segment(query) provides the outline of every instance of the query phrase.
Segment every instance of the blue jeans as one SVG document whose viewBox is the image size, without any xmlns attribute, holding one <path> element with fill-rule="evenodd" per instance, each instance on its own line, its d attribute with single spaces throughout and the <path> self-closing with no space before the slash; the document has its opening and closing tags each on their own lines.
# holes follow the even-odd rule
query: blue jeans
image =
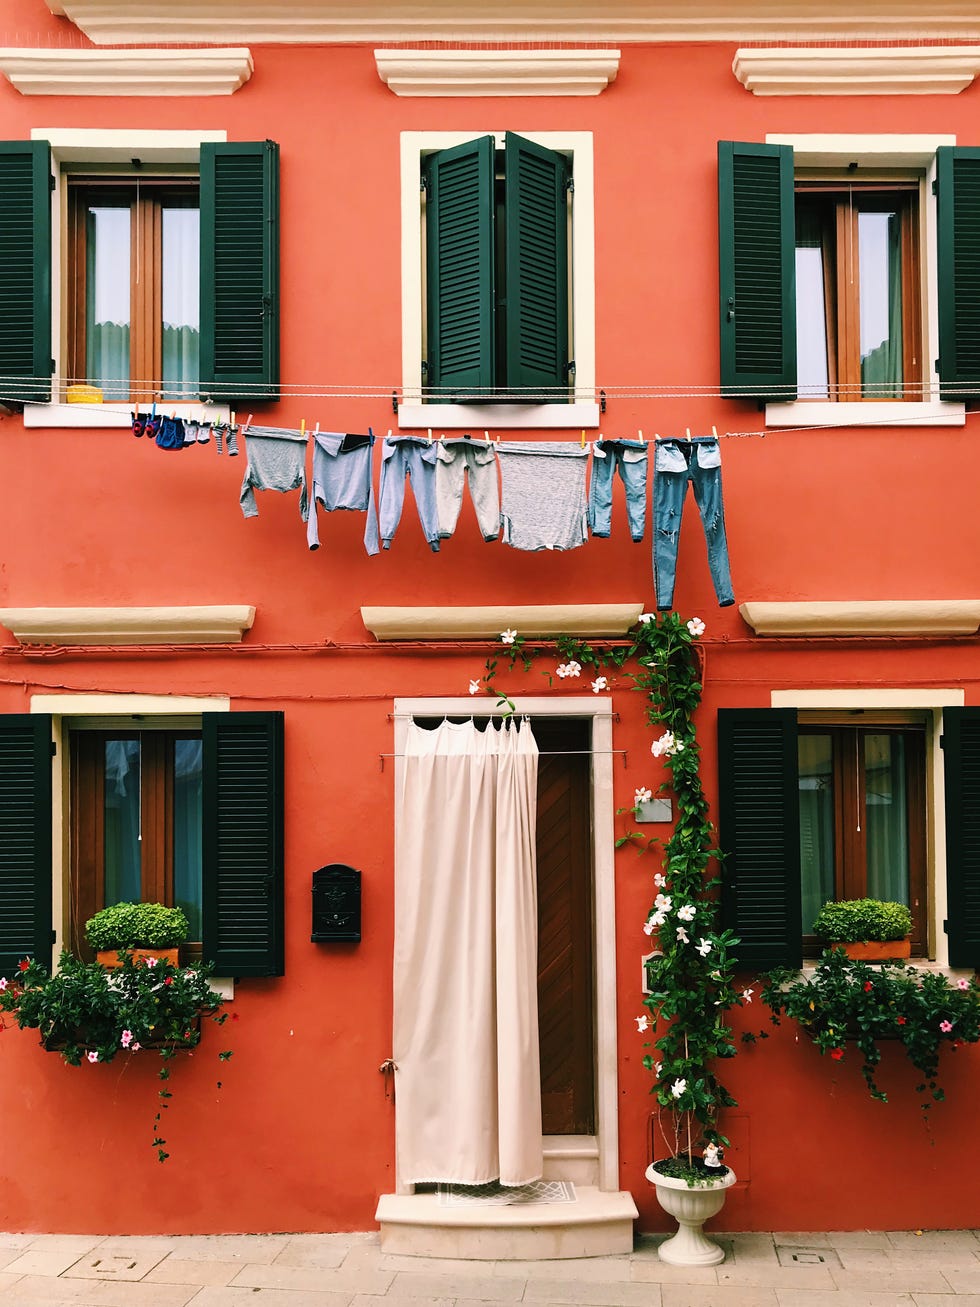
<svg viewBox="0 0 980 1307">
<path fill-rule="evenodd" d="M 387 437 L 383 443 L 378 506 L 379 528 L 382 550 L 388 550 L 401 518 L 404 499 L 406 477 L 410 477 L 417 510 L 425 538 L 433 552 L 438 552 L 440 544 L 435 482 L 438 445 L 429 443 L 425 438 L 409 436 Z"/>
<path fill-rule="evenodd" d="M 710 437 L 660 441 L 656 446 L 653 498 L 654 522 L 654 574 L 658 610 L 667 610 L 672 607 L 678 545 L 683 507 L 689 481 L 693 486 L 694 498 L 699 510 L 706 540 L 709 567 L 719 605 L 723 607 L 734 604 L 723 508 L 720 448 L 716 439 Z"/>
<path fill-rule="evenodd" d="M 631 537 L 634 542 L 641 540 L 645 530 L 646 488 L 648 457 L 646 443 L 630 440 L 599 440 L 594 445 L 588 508 L 588 523 L 593 536 L 606 539 L 610 536 L 613 483 L 617 468 L 625 488 L 627 515 Z"/>
</svg>

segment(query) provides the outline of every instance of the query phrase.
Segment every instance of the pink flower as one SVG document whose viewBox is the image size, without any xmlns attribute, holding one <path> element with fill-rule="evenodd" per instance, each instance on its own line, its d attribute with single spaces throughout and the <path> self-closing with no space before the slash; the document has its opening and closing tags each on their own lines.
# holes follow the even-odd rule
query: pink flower
<svg viewBox="0 0 980 1307">
<path fill-rule="evenodd" d="M 0 977 L 0 991 L 7 989 L 8 983 L 6 977 Z"/>
<path fill-rule="evenodd" d="M 952 1029 L 952 1023 L 948 1020 L 944 1020 L 939 1023 L 939 1028 L 944 1033 L 949 1033 Z"/>
<path fill-rule="evenodd" d="M 130 1045 L 130 1051 L 135 1053 L 135 1052 L 140 1050 L 141 1046 L 139 1042 L 135 1042 Z"/>
<path fill-rule="evenodd" d="M 125 1029 L 121 1032 L 120 1043 L 123 1048 L 128 1048 L 132 1042 L 133 1038 L 132 1031 Z"/>
<path fill-rule="evenodd" d="M 968 990 L 970 987 L 970 981 L 961 977 L 956 981 L 956 987 L 961 990 Z"/>
<path fill-rule="evenodd" d="M 146 966 L 153 968 L 157 965 L 158 959 L 152 956 L 150 956 L 145 959 Z"/>
<path fill-rule="evenodd" d="M 89 1051 L 86 1056 L 90 1063 L 97 1063 L 99 1060 L 99 1055 L 97 1051 Z"/>
</svg>

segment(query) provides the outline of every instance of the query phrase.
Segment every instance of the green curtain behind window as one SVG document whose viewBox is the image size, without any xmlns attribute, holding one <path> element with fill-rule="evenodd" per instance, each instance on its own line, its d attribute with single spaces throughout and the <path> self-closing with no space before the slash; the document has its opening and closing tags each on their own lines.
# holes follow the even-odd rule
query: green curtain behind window
<svg viewBox="0 0 980 1307">
<path fill-rule="evenodd" d="M 900 248 L 900 219 L 897 213 L 860 213 L 859 218 L 859 237 L 861 264 L 861 373 L 863 398 L 902 398 L 903 369 L 901 253 Z M 866 351 L 873 340 L 875 344 Z"/>
</svg>

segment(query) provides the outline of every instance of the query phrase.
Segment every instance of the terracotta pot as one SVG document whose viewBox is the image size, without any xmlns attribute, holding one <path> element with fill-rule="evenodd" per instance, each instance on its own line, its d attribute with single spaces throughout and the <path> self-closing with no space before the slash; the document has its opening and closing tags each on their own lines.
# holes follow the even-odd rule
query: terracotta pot
<svg viewBox="0 0 980 1307">
<path fill-rule="evenodd" d="M 678 1220 L 678 1232 L 659 1246 L 659 1258 L 669 1264 L 683 1266 L 704 1266 L 715 1265 L 724 1261 L 725 1250 L 704 1234 L 702 1227 L 704 1222 L 717 1214 L 724 1205 L 726 1189 L 736 1182 L 735 1173 L 729 1168 L 721 1178 L 703 1185 L 689 1186 L 685 1180 L 661 1175 L 652 1164 L 645 1171 L 646 1179 L 655 1186 L 657 1199 L 663 1209 Z"/>
<path fill-rule="evenodd" d="M 870 961 L 884 961 L 909 959 L 911 952 L 911 939 L 907 935 L 904 939 L 888 941 L 867 941 L 842 943 L 834 946 L 843 949 L 848 957 L 853 960 Z"/>
<path fill-rule="evenodd" d="M 96 960 L 101 966 L 112 969 L 121 966 L 120 954 L 131 956 L 135 960 L 141 958 L 145 959 L 152 957 L 159 961 L 168 962 L 175 966 L 179 965 L 179 948 L 175 947 L 167 949 L 135 948 L 120 950 L 101 950 L 96 953 Z"/>
</svg>

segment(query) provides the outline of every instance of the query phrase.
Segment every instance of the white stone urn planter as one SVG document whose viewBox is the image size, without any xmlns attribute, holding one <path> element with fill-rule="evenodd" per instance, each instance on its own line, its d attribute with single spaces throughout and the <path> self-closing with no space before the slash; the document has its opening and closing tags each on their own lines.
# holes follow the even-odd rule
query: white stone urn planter
<svg viewBox="0 0 980 1307">
<path fill-rule="evenodd" d="M 730 1167 L 722 1177 L 697 1186 L 689 1186 L 685 1180 L 661 1175 L 651 1164 L 645 1172 L 647 1180 L 655 1186 L 657 1199 L 664 1210 L 678 1221 L 678 1231 L 659 1247 L 659 1257 L 666 1263 L 683 1266 L 707 1266 L 721 1263 L 725 1257 L 725 1250 L 705 1235 L 702 1228 L 704 1222 L 718 1214 L 724 1204 L 727 1188 L 735 1183 L 736 1177 Z"/>
</svg>

